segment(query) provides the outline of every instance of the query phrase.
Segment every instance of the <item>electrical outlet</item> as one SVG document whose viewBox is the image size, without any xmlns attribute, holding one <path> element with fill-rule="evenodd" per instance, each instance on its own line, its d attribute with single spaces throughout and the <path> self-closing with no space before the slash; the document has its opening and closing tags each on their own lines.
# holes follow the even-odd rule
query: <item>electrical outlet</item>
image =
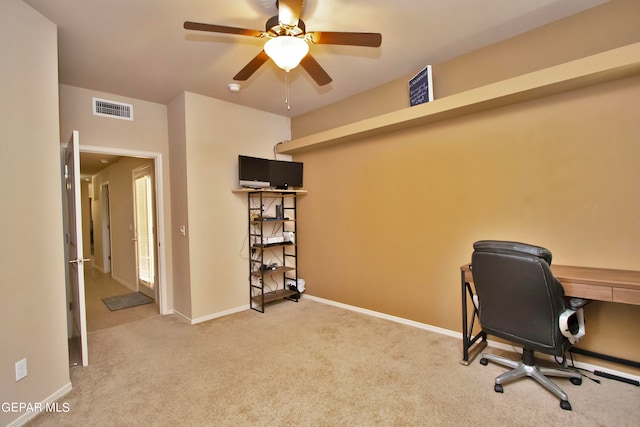
<svg viewBox="0 0 640 427">
<path fill-rule="evenodd" d="M 16 362 L 15 367 L 16 377 L 16 381 L 19 381 L 27 376 L 27 360 L 26 358 Z"/>
</svg>

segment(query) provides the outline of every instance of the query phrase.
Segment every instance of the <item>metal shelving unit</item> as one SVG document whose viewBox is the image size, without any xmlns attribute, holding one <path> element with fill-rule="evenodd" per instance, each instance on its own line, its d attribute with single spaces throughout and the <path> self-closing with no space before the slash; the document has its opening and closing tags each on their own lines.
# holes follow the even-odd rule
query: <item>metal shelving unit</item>
<svg viewBox="0 0 640 427">
<path fill-rule="evenodd" d="M 249 300 L 251 309 L 264 313 L 265 304 L 276 300 L 287 299 L 298 302 L 300 295 L 298 288 L 297 263 L 297 197 L 301 190 L 246 190 L 248 199 L 249 279 Z"/>
</svg>

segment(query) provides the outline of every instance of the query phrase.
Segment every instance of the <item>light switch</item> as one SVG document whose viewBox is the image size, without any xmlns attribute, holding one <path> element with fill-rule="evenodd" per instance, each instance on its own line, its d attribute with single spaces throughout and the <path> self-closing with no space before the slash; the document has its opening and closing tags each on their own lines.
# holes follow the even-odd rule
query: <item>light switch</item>
<svg viewBox="0 0 640 427">
<path fill-rule="evenodd" d="M 27 360 L 26 358 L 16 362 L 15 366 L 16 376 L 16 381 L 19 381 L 27 376 Z"/>
</svg>

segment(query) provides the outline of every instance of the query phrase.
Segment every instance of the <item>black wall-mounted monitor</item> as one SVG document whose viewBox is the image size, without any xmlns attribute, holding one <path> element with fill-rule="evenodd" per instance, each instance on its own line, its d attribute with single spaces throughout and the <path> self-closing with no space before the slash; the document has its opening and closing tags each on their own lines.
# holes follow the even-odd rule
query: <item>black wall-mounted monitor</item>
<svg viewBox="0 0 640 427">
<path fill-rule="evenodd" d="M 240 186 L 243 187 L 255 188 L 270 187 L 270 175 L 269 160 L 261 158 L 239 155 L 238 158 L 238 166 Z"/>
<path fill-rule="evenodd" d="M 273 187 L 279 189 L 286 189 L 299 187 L 303 187 L 303 163 L 299 162 L 272 160 L 248 156 L 238 155 L 238 161 L 239 181 L 241 187 L 256 188 Z"/>
<path fill-rule="evenodd" d="M 270 186 L 279 189 L 286 189 L 296 187 L 303 187 L 303 163 L 299 162 L 283 161 L 270 160 L 269 166 L 270 172 Z"/>
</svg>

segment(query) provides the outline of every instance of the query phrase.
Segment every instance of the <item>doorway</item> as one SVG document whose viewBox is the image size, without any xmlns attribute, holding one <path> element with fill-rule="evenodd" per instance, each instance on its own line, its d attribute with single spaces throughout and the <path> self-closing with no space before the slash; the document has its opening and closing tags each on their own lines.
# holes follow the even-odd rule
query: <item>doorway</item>
<svg viewBox="0 0 640 427">
<path fill-rule="evenodd" d="M 152 224 L 153 239 L 148 239 L 148 250 L 153 256 L 151 273 L 145 275 L 146 281 L 153 283 L 154 296 L 160 315 L 168 314 L 166 288 L 166 255 L 162 247 L 165 237 L 163 190 L 163 161 L 161 153 L 81 145 L 80 150 L 81 154 L 102 155 L 109 157 L 118 157 L 130 160 L 148 159 L 150 167 L 146 170 L 139 171 L 140 175 L 147 176 L 144 180 L 147 197 L 151 198 L 152 209 L 148 213 L 148 223 Z M 135 227 L 133 218 L 129 217 L 124 225 L 130 230 L 130 234 L 125 238 L 122 234 L 114 236 L 114 226 L 122 223 L 121 208 L 115 205 L 120 203 L 114 199 L 114 185 L 124 186 L 127 181 L 130 189 L 133 187 L 131 171 L 128 176 L 119 178 L 109 177 L 103 184 L 93 188 L 94 201 L 100 199 L 100 208 L 94 210 L 95 216 L 104 218 L 101 224 L 96 224 L 94 232 L 102 229 L 103 240 L 96 248 L 96 260 L 103 260 L 99 269 L 103 272 L 110 272 L 117 281 L 122 278 L 118 276 L 116 263 L 120 260 L 113 256 L 119 244 L 131 245 L 136 237 Z M 137 290 L 137 283 L 133 283 L 133 272 L 126 282 L 132 285 L 133 290 Z M 134 204 L 133 197 L 129 196 L 129 205 Z M 93 220 L 101 220 L 99 217 Z"/>
<path fill-rule="evenodd" d="M 156 297 L 155 311 L 161 315 L 168 314 L 165 280 L 166 276 L 166 255 L 164 251 L 158 249 L 165 239 L 163 192 L 163 179 L 162 154 L 154 152 L 141 152 L 131 150 L 79 145 L 80 156 L 84 153 L 96 154 L 110 156 L 149 159 L 153 166 L 154 178 L 150 191 L 154 201 L 155 210 L 153 216 L 154 229 L 156 233 L 154 244 L 155 256 L 154 261 L 155 267 L 154 286 Z M 113 267 L 111 246 L 114 244 L 111 231 L 112 219 L 111 211 L 113 206 L 113 198 L 111 184 L 107 185 L 92 187 L 86 200 L 91 204 L 98 199 L 105 201 L 103 208 L 90 211 L 97 216 L 102 216 L 107 219 L 106 225 L 100 224 L 97 228 L 86 227 L 95 233 L 103 227 L 106 231 L 104 235 L 109 237 L 109 242 L 102 243 L 95 247 L 96 251 L 102 252 L 105 244 L 109 250 L 105 250 L 107 261 L 103 265 L 113 272 Z M 76 358 L 73 339 L 70 339 L 70 349 L 69 356 L 71 362 Z M 80 198 L 77 202 L 79 217 L 82 213 Z M 69 328 L 69 338 L 72 337 L 72 328 L 70 323 Z M 65 177 L 64 167 L 62 173 L 63 185 Z M 68 301 L 72 290 L 68 289 Z M 97 218 L 91 216 L 89 223 Z M 70 285 L 67 274 L 67 289 Z M 98 298 L 100 308 L 104 306 Z M 131 186 L 131 174 L 128 178 Z M 87 302 L 83 295 L 83 303 Z M 102 253 L 99 259 L 104 259 Z M 70 311 L 67 316 L 72 316 Z"/>
<path fill-rule="evenodd" d="M 108 205 L 99 200 L 100 206 L 92 212 L 98 217 L 104 209 L 104 218 L 109 217 L 109 229 L 103 232 L 104 237 L 109 237 L 109 241 L 111 256 L 107 255 L 106 238 L 102 240 L 96 248 L 96 261 L 106 259 L 98 270 L 103 271 L 104 266 L 110 265 L 111 274 L 113 278 L 125 284 L 134 291 L 138 290 L 135 281 L 135 272 L 127 271 L 126 276 L 120 276 L 122 261 L 116 253 L 121 244 L 130 247 L 135 243 L 133 212 L 133 195 L 123 202 L 116 193 L 116 187 L 128 186 L 130 195 L 133 186 L 131 170 L 141 165 L 140 160 L 146 160 L 145 164 L 150 164 L 150 173 L 147 181 L 149 192 L 153 201 L 152 223 L 155 234 L 153 241 L 155 274 L 153 282 L 156 302 L 160 314 L 168 314 L 167 301 L 167 291 L 164 285 L 166 276 L 166 252 L 162 249 L 165 238 L 163 184 L 163 161 L 161 153 L 93 146 L 80 145 L 80 154 L 101 155 L 113 158 L 118 157 L 122 161 L 139 161 L 129 171 L 127 176 L 110 176 L 101 183 L 108 183 L 108 189 L 98 185 L 93 188 L 94 199 L 102 199 L 102 190 L 108 191 Z M 116 232 L 115 225 L 127 228 L 126 235 Z M 125 202 L 127 206 L 124 212 L 119 204 Z M 94 232 L 107 225 L 103 224 L 95 227 Z M 131 258 L 136 256 L 131 252 Z"/>
</svg>

